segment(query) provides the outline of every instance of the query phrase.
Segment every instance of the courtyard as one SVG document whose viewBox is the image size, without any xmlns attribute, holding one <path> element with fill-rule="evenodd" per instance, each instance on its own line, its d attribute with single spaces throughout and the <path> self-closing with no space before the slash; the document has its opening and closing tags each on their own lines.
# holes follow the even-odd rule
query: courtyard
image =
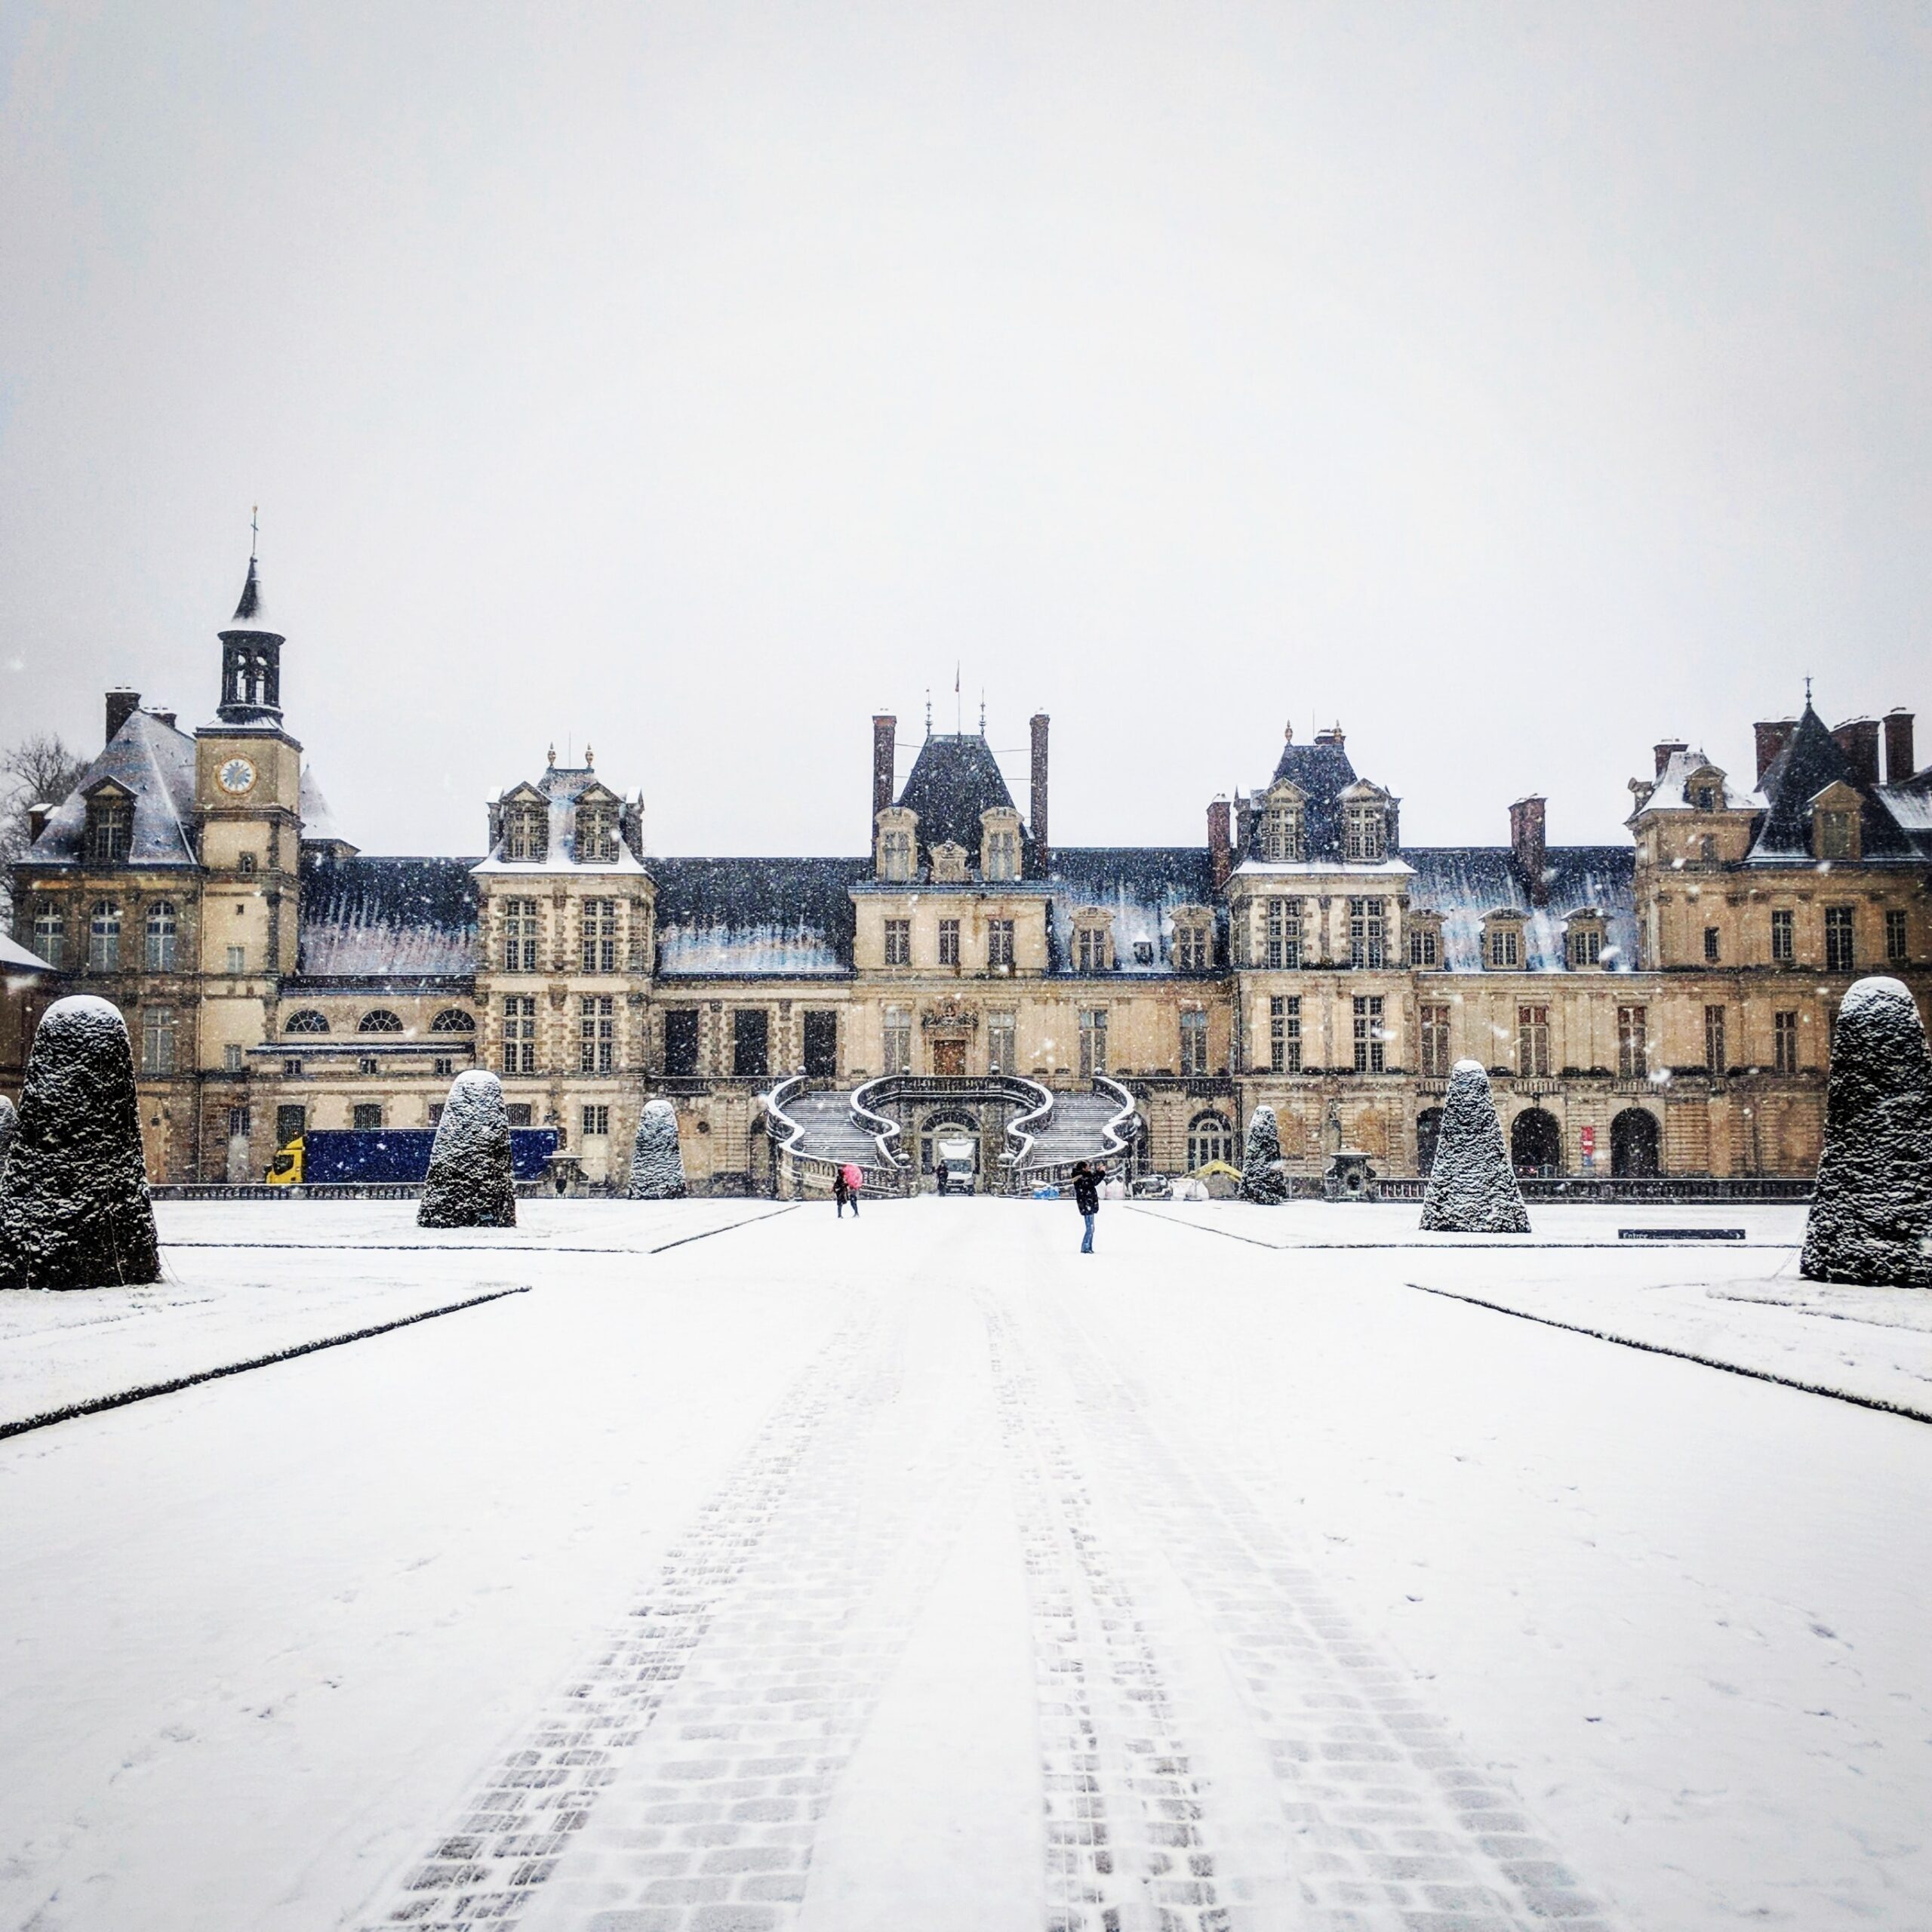
<svg viewBox="0 0 1932 1932">
<path fill-rule="evenodd" d="M 1932 1652 L 1924 1641 L 1932 1472 L 1932 1312 L 1906 1292 L 1827 1288 L 1796 1278 L 1802 1209 L 1542 1208 L 1522 1240 L 1419 1236 L 1414 1206 L 1108 1205 L 1091 1259 L 1064 1202 L 870 1201 L 860 1220 L 761 1201 L 528 1202 L 515 1231 L 420 1232 L 411 1203 L 161 1203 L 167 1281 L 155 1288 L 0 1299 L 0 1481 L 9 1552 L 0 1582 L 0 1924 L 42 1931 L 506 1925 L 599 1932 L 1046 1932 L 1233 1928 L 1921 1927 L 1932 1922 Z M 1743 1241 L 1619 1238 L 1697 1226 L 1743 1227 Z"/>
</svg>

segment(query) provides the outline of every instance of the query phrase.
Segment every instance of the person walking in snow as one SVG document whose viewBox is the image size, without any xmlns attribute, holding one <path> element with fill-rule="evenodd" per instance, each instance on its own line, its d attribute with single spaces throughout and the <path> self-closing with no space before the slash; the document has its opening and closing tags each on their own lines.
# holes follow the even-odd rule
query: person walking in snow
<svg viewBox="0 0 1932 1932">
<path fill-rule="evenodd" d="M 838 1217 L 842 1218 L 845 1207 L 849 1203 L 855 1220 L 858 1217 L 860 1195 L 862 1185 L 862 1174 L 855 1163 L 841 1163 L 835 1180 L 835 1195 L 838 1206 Z"/>
<path fill-rule="evenodd" d="M 1075 1207 L 1084 1219 L 1084 1229 L 1080 1253 L 1093 1254 L 1095 1225 L 1100 1207 L 1100 1170 L 1084 1161 L 1076 1166 L 1072 1177 Z"/>
</svg>

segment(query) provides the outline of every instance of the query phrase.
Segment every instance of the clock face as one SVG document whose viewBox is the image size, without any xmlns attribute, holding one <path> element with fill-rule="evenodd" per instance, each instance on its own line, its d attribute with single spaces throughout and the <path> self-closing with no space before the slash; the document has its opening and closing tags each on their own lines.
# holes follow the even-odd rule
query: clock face
<svg viewBox="0 0 1932 1932">
<path fill-rule="evenodd" d="M 221 765 L 217 774 L 218 781 L 224 790 L 231 794 L 238 795 L 247 793 L 254 784 L 257 775 L 255 768 L 247 758 L 238 756 L 228 760 Z"/>
</svg>

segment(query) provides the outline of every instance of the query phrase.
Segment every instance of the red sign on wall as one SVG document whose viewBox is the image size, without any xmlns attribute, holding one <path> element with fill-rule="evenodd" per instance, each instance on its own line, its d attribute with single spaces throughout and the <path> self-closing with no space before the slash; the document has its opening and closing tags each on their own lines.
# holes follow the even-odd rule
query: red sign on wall
<svg viewBox="0 0 1932 1932">
<path fill-rule="evenodd" d="M 1590 1125 L 1585 1125 L 1580 1128 L 1581 1152 L 1586 1158 L 1593 1156 L 1595 1144 L 1595 1128 Z"/>
</svg>

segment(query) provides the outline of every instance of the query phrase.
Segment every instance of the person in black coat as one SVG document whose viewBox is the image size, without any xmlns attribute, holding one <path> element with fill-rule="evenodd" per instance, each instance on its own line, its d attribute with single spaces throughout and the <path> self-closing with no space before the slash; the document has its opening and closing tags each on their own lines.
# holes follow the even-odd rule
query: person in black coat
<svg viewBox="0 0 1932 1932">
<path fill-rule="evenodd" d="M 1101 1177 L 1099 1169 L 1091 1164 L 1082 1161 L 1076 1166 L 1072 1180 L 1075 1207 L 1084 1219 L 1084 1232 L 1080 1251 L 1084 1254 L 1093 1254 L 1094 1229 L 1100 1205 L 1099 1186 Z"/>
</svg>

